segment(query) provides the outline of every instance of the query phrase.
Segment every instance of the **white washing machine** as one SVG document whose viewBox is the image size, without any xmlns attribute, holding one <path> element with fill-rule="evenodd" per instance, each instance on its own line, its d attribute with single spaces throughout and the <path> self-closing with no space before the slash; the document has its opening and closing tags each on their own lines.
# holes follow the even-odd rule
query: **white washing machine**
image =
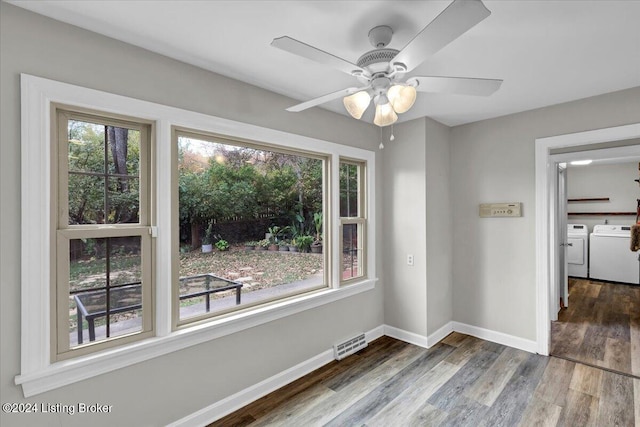
<svg viewBox="0 0 640 427">
<path fill-rule="evenodd" d="M 568 224 L 567 239 L 567 252 L 566 252 L 568 267 L 568 276 L 574 277 L 587 278 L 588 276 L 588 252 L 589 236 L 588 227 L 583 224 Z"/>
<path fill-rule="evenodd" d="M 610 225 L 596 225 L 590 235 L 590 254 L 589 261 L 590 265 L 589 276 L 592 279 L 619 282 L 633 284 L 640 284 L 640 264 L 638 260 L 639 253 L 630 251 L 630 226 Z"/>
</svg>

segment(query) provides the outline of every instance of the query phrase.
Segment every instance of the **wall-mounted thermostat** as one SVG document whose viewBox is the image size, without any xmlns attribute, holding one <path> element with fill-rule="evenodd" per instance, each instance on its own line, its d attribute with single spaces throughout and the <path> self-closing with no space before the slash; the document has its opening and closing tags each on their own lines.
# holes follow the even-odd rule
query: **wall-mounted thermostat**
<svg viewBox="0 0 640 427">
<path fill-rule="evenodd" d="M 522 202 L 516 202 L 514 203 L 492 203 L 480 204 L 479 210 L 479 214 L 481 218 L 490 217 L 522 217 L 521 208 Z"/>
</svg>

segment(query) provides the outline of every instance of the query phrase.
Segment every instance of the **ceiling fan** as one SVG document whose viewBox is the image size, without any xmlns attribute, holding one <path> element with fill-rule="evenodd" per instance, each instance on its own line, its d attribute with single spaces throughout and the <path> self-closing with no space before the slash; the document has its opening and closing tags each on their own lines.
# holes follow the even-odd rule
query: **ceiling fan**
<svg viewBox="0 0 640 427">
<path fill-rule="evenodd" d="M 346 109 L 353 118 L 360 119 L 373 99 L 376 108 L 374 123 L 381 127 L 393 124 L 398 118 L 397 114 L 401 114 L 409 110 L 415 101 L 417 92 L 445 93 L 480 96 L 489 96 L 500 88 L 503 80 L 456 77 L 422 76 L 413 76 L 404 80 L 405 74 L 411 71 L 429 57 L 489 16 L 491 12 L 485 7 L 481 0 L 455 0 L 419 33 L 400 51 L 385 47 L 390 43 L 393 33 L 392 28 L 385 25 L 377 26 L 369 31 L 369 40 L 375 49 L 362 55 L 355 64 L 287 36 L 277 38 L 272 41 L 272 46 L 335 68 L 357 78 L 363 86 L 346 88 L 287 108 L 287 111 L 298 112 L 342 97 Z"/>
</svg>

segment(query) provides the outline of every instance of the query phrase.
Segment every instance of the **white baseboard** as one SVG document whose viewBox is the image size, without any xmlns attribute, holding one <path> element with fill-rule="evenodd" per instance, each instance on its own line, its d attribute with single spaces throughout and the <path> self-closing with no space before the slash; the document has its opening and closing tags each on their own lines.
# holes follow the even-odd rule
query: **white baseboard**
<svg viewBox="0 0 640 427">
<path fill-rule="evenodd" d="M 533 353 L 537 352 L 537 345 L 536 341 L 529 340 L 499 332 L 463 323 L 451 321 L 446 324 L 432 334 L 426 337 L 418 334 L 387 325 L 384 325 L 384 332 L 387 336 L 426 348 L 429 348 L 436 344 L 452 332 L 457 332 L 469 335 L 485 340 Z"/>
<path fill-rule="evenodd" d="M 453 331 L 453 322 L 449 322 L 427 337 L 418 334 L 394 327 L 388 325 L 384 325 L 384 334 L 387 336 L 412 344 L 425 348 L 429 348 L 436 344 L 443 339 Z"/>
<path fill-rule="evenodd" d="M 192 427 L 207 425 L 282 387 L 302 377 L 334 360 L 334 352 L 332 348 L 303 362 L 236 393 L 176 421 L 168 425 L 168 427 Z M 385 325 L 381 325 L 365 333 L 366 339 L 370 342 L 385 335 Z"/>
<path fill-rule="evenodd" d="M 367 332 L 365 332 L 365 336 L 368 343 L 373 341 L 385 335 L 385 325 L 381 325 Z"/>
<path fill-rule="evenodd" d="M 425 348 L 428 348 L 427 341 L 427 337 L 411 332 L 407 331 L 387 325 L 384 325 L 384 335 L 412 344 Z"/>
<path fill-rule="evenodd" d="M 532 353 L 536 353 L 538 348 L 536 341 L 529 340 L 499 332 L 479 327 L 458 322 L 451 322 L 454 331 L 476 337 L 484 340 L 493 342 L 518 349 Z"/>
<path fill-rule="evenodd" d="M 169 424 L 168 427 L 192 427 L 206 425 L 215 421 L 284 386 L 317 369 L 334 360 L 334 352 L 332 348 L 301 363 L 210 405 L 196 412 Z M 427 337 L 387 325 L 381 325 L 365 333 L 366 339 L 370 342 L 384 335 L 425 348 L 428 348 L 436 344 L 452 332 L 459 332 L 504 345 L 535 353 L 537 348 L 537 342 L 458 322 L 452 322 L 447 323 L 435 332 Z"/>
<path fill-rule="evenodd" d="M 427 337 L 427 343 L 429 348 L 433 346 L 439 342 L 451 333 L 454 332 L 453 326 L 453 322 L 448 322 L 432 334 Z"/>
<path fill-rule="evenodd" d="M 295 366 L 279 373 L 258 383 L 191 414 L 168 425 L 168 427 L 191 427 L 207 425 L 284 386 L 334 360 L 334 350 L 330 349 Z"/>
</svg>

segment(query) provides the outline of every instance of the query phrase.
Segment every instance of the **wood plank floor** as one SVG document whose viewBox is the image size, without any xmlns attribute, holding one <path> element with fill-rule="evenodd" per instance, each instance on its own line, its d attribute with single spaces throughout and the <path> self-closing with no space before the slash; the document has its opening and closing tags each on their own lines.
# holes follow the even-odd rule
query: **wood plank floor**
<svg viewBox="0 0 640 427">
<path fill-rule="evenodd" d="M 558 358 L 532 354 L 454 332 L 432 348 L 426 349 L 386 337 L 374 341 L 365 349 L 341 361 L 335 361 L 217 421 L 209 426 L 383 426 L 464 426 L 483 427 L 506 426 L 612 426 L 631 427 L 640 425 L 640 380 Z"/>
<path fill-rule="evenodd" d="M 640 287 L 634 286 L 570 278 L 569 283 L 569 302 L 568 308 L 560 310 L 558 322 L 552 322 L 550 354 L 555 356 L 630 375 L 640 378 Z"/>
</svg>

